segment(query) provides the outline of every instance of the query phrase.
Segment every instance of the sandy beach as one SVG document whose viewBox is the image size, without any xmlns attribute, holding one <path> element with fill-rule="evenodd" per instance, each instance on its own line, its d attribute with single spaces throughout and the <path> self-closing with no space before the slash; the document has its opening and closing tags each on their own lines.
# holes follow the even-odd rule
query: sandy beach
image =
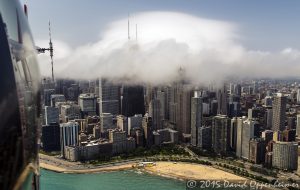
<svg viewBox="0 0 300 190">
<path fill-rule="evenodd" d="M 157 175 L 179 179 L 199 179 L 222 180 L 224 179 L 229 180 L 241 180 L 246 179 L 239 176 L 205 165 L 191 163 L 177 162 L 179 163 L 170 162 L 166 162 L 160 161 L 155 163 L 157 165 L 150 167 L 145 167 L 145 171 Z M 40 167 L 49 170 L 57 172 L 68 173 L 92 173 L 101 172 L 116 171 L 123 170 L 132 169 L 132 165 L 136 164 L 140 161 L 131 161 L 122 163 L 118 163 L 103 165 L 96 166 L 90 165 L 84 165 L 78 162 L 72 162 L 54 157 L 40 154 Z"/>
<path fill-rule="evenodd" d="M 40 165 L 40 167 L 45 169 L 57 172 L 68 173 L 79 173 L 77 174 L 90 173 L 105 172 L 112 171 L 117 171 L 130 169 L 132 168 L 132 164 L 128 164 L 112 166 L 102 167 L 98 168 L 84 169 L 68 169 L 41 162 Z"/>
<path fill-rule="evenodd" d="M 216 169 L 210 166 L 200 165 L 201 164 L 184 163 L 162 162 L 156 162 L 156 166 L 150 167 L 146 167 L 145 169 L 151 173 L 156 174 L 163 176 L 167 176 L 175 178 L 184 179 L 201 179 L 206 180 L 204 179 L 215 180 L 244 180 L 246 179 L 239 176 Z"/>
</svg>

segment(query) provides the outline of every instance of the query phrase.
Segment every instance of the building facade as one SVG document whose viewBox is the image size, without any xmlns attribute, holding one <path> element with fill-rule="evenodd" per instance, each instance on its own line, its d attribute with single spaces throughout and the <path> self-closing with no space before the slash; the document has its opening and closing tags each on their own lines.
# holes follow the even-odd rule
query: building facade
<svg viewBox="0 0 300 190">
<path fill-rule="evenodd" d="M 273 145 L 273 152 L 272 165 L 273 167 L 285 170 L 297 170 L 298 166 L 298 144 L 295 142 L 275 142 Z"/>
</svg>

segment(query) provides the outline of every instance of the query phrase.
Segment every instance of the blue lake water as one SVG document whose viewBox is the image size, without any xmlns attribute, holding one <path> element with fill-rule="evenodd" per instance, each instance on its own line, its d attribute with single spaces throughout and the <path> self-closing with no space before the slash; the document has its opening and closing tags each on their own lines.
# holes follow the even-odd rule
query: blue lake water
<svg viewBox="0 0 300 190">
<path fill-rule="evenodd" d="M 41 170 L 41 176 L 40 180 L 41 184 L 41 190 L 185 190 L 185 182 L 177 180 L 165 178 L 157 176 L 142 172 L 142 173 L 135 170 L 117 171 L 111 172 L 107 172 L 88 174 L 70 174 L 58 173 L 42 169 Z"/>
</svg>

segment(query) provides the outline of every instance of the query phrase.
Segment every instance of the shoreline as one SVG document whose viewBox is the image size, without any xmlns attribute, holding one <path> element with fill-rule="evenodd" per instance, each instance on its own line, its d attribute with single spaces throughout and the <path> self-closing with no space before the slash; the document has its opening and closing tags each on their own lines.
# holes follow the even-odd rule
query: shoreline
<svg viewBox="0 0 300 190">
<path fill-rule="evenodd" d="M 158 175 L 158 176 L 167 177 L 175 179 L 184 181 L 185 180 L 225 180 L 230 181 L 247 180 L 246 178 L 215 168 L 210 166 L 199 164 L 182 162 L 174 163 L 175 162 L 159 161 L 161 162 L 156 162 L 157 166 L 149 167 L 144 168 L 145 171 L 151 174 Z"/>
<path fill-rule="evenodd" d="M 154 175 L 173 179 L 182 181 L 189 180 L 217 180 L 221 180 L 225 179 L 229 181 L 240 180 L 245 180 L 246 178 L 241 177 L 228 172 L 205 165 L 191 163 L 187 163 L 179 162 L 175 164 L 173 162 L 161 161 L 155 162 L 157 166 L 147 167 L 141 168 L 141 170 L 152 175 Z M 64 167 L 63 166 L 50 163 L 46 163 L 42 161 L 40 163 L 40 167 L 47 170 L 60 173 L 79 174 L 87 174 L 104 172 L 121 171 L 125 170 L 138 169 L 131 167 L 138 162 L 117 163 L 117 165 L 104 165 L 93 168 L 85 168 L 75 169 Z M 214 174 L 212 175 L 203 175 L 206 173 Z"/>
<path fill-rule="evenodd" d="M 119 165 L 102 167 L 97 168 L 79 169 L 69 169 L 57 166 L 54 165 L 41 162 L 40 164 L 40 168 L 41 168 L 55 172 L 61 173 L 78 174 L 83 174 L 98 173 L 102 172 L 119 171 L 132 169 L 132 164 L 129 164 L 127 163 Z"/>
</svg>

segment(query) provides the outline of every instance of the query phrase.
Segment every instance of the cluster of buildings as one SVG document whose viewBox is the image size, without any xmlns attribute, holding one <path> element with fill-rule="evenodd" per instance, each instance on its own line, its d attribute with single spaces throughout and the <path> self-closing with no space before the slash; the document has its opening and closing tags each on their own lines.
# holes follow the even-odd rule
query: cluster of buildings
<svg viewBox="0 0 300 190">
<path fill-rule="evenodd" d="M 58 80 L 55 86 L 44 81 L 43 98 L 44 118 L 42 130 L 42 148 L 46 151 L 60 150 L 63 157 L 73 161 L 94 159 L 131 152 L 138 147 L 149 147 L 156 145 L 186 143 L 204 150 L 212 151 L 216 154 L 232 156 L 257 164 L 262 164 L 266 167 L 273 167 L 285 170 L 296 170 L 298 166 L 298 147 L 297 136 L 300 136 L 300 82 L 258 80 L 256 81 L 246 81 L 224 84 L 221 88 L 214 85 L 198 88 L 193 87 L 183 80 L 179 80 L 169 85 L 163 86 L 136 86 L 118 85 L 103 79 L 92 81 L 79 81 Z"/>
</svg>

